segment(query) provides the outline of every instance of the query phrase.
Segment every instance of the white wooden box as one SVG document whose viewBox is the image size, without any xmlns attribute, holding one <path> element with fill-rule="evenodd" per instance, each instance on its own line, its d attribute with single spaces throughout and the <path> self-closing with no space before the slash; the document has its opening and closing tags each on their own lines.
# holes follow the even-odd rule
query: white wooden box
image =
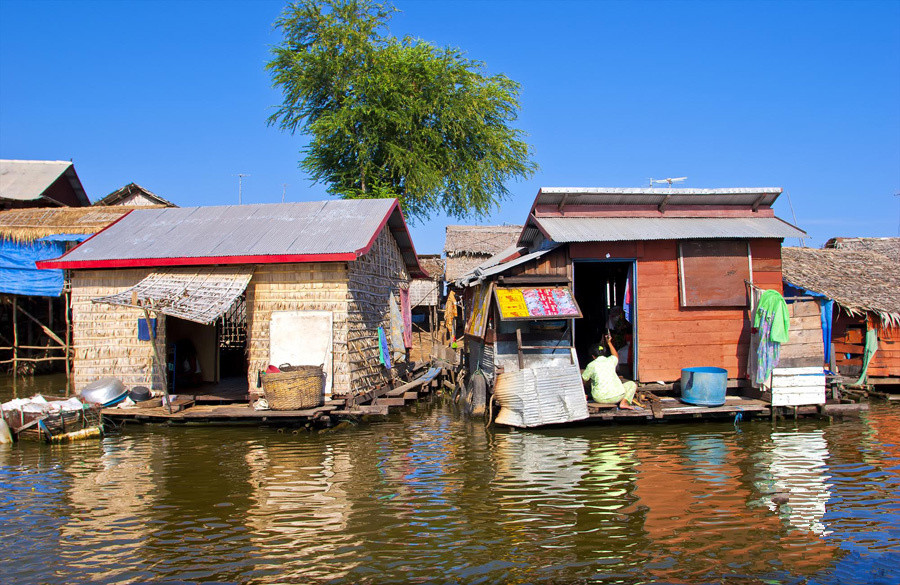
<svg viewBox="0 0 900 585">
<path fill-rule="evenodd" d="M 772 395 L 771 402 L 773 406 L 794 406 L 820 404 L 826 403 L 826 381 L 823 367 L 798 367 L 796 368 L 774 368 L 772 382 Z"/>
</svg>

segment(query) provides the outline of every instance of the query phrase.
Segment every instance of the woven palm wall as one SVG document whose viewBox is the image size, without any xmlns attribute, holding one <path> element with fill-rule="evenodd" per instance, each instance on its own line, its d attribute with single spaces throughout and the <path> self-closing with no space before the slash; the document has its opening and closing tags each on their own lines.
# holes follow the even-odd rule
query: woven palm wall
<svg viewBox="0 0 900 585">
<path fill-rule="evenodd" d="M 392 294 L 399 305 L 399 288 L 408 286 L 409 278 L 399 247 L 388 228 L 384 228 L 378 236 L 371 250 L 349 265 L 348 290 L 349 294 L 348 331 L 347 345 L 349 351 L 350 383 L 354 393 L 362 393 L 388 381 L 392 375 L 380 364 L 377 327 L 383 327 L 390 343 L 390 320 L 389 299 Z"/>
<path fill-rule="evenodd" d="M 143 310 L 92 302 L 91 299 L 116 294 L 136 284 L 149 273 L 149 269 L 129 269 L 125 270 L 80 270 L 71 272 L 72 300 L 72 322 L 74 351 L 73 370 L 73 381 L 76 392 L 92 381 L 108 376 L 119 378 L 127 388 L 139 385 L 162 391 L 164 382 L 164 372 L 158 367 L 154 367 L 153 351 L 150 342 L 138 340 L 138 320 L 144 318 Z M 165 356 L 165 319 L 158 319 L 157 346 L 161 356 Z"/>
<path fill-rule="evenodd" d="M 265 370 L 269 363 L 269 325 L 273 311 L 301 311 L 305 310 L 328 311 L 333 312 L 333 394 L 340 396 L 348 394 L 351 387 L 351 376 L 347 345 L 348 301 L 347 285 L 348 275 L 347 264 L 342 262 L 282 264 L 266 264 L 257 266 L 246 292 L 248 328 L 249 361 L 248 380 L 251 392 L 260 393 L 256 387 L 258 371 Z"/>
</svg>

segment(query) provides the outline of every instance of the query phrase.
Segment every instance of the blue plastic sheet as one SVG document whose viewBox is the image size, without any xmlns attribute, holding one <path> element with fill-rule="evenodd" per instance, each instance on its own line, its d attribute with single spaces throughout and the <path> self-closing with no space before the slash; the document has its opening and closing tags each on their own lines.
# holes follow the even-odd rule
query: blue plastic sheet
<svg viewBox="0 0 900 585">
<path fill-rule="evenodd" d="M 17 242 L 9 240 L 0 240 L 0 293 L 36 296 L 56 297 L 62 293 L 64 278 L 62 269 L 39 270 L 35 265 L 36 261 L 59 258 L 66 250 L 66 242 L 87 239 L 86 235 L 61 234 L 46 237 L 32 242 Z"/>
</svg>

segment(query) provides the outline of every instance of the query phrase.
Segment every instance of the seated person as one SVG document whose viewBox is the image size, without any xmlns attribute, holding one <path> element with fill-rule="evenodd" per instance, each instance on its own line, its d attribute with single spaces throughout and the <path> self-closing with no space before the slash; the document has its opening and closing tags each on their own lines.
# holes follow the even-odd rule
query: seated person
<svg viewBox="0 0 900 585">
<path fill-rule="evenodd" d="M 616 368 L 619 360 L 618 353 L 612 342 L 611 336 L 607 334 L 603 342 L 592 347 L 590 353 L 593 360 L 587 366 L 582 374 L 583 381 L 591 383 L 591 395 L 594 401 L 600 403 L 618 403 L 618 407 L 622 409 L 633 409 L 634 396 L 637 388 L 635 382 L 631 381 L 622 382 L 616 374 Z"/>
</svg>

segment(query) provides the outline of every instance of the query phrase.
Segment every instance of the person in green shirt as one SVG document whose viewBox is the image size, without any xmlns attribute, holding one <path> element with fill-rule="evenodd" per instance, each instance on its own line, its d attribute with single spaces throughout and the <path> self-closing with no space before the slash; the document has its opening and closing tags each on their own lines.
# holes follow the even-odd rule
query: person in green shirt
<svg viewBox="0 0 900 585">
<path fill-rule="evenodd" d="M 622 382 L 616 373 L 616 369 L 619 360 L 617 351 L 612 342 L 611 336 L 607 333 L 603 342 L 592 347 L 590 353 L 592 360 L 583 371 L 582 376 L 583 381 L 591 383 L 591 395 L 594 401 L 600 403 L 618 403 L 618 408 L 632 410 L 636 388 L 635 382 L 631 381 Z"/>
</svg>

